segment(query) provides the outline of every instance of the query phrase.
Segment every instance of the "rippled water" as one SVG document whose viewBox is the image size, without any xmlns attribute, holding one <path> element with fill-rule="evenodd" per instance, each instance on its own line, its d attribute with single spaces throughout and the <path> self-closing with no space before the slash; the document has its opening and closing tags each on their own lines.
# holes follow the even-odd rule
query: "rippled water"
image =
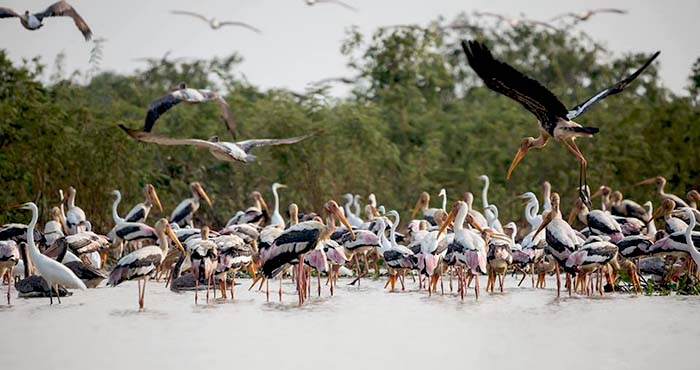
<svg viewBox="0 0 700 370">
<path fill-rule="evenodd" d="M 552 280 L 546 290 L 514 287 L 514 278 L 508 278 L 506 293 L 484 294 L 475 303 L 472 291 L 462 302 L 456 295 L 429 295 L 414 290 L 416 285 L 408 283 L 412 291 L 393 294 L 382 290 L 383 281 L 364 280 L 360 288 L 347 286 L 342 280 L 334 297 L 330 298 L 325 287 L 321 298 L 313 297 L 302 307 L 297 307 L 293 284 L 285 284 L 284 304 L 277 303 L 277 282 L 271 284 L 271 302 L 266 304 L 264 292 L 247 292 L 249 280 L 242 280 L 235 302 L 194 305 L 193 292 L 177 294 L 165 289 L 162 283 L 149 283 L 146 294 L 146 312 L 138 312 L 136 282 L 128 282 L 116 288 L 98 288 L 66 297 L 61 305 L 49 306 L 48 299 L 14 299 L 12 307 L 0 306 L 1 329 L 0 352 L 4 369 L 175 369 L 213 367 L 217 368 L 294 369 L 326 368 L 333 369 L 399 368 L 422 369 L 449 366 L 457 368 L 620 369 L 699 369 L 700 365 L 695 351 L 700 337 L 700 297 L 651 297 L 622 294 L 591 298 L 579 297 L 557 299 Z"/>
</svg>

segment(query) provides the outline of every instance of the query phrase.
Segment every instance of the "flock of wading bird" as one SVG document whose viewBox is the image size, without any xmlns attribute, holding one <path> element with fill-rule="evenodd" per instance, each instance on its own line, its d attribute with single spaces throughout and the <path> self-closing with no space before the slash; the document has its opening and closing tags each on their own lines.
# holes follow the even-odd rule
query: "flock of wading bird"
<svg viewBox="0 0 700 370">
<path fill-rule="evenodd" d="M 362 216 L 358 195 L 347 194 L 344 208 L 329 199 L 321 213 L 300 213 L 296 204 L 290 203 L 286 222 L 280 213 L 278 189 L 285 186 L 276 183 L 271 187 L 276 202 L 271 213 L 260 192 L 252 192 L 254 206 L 236 213 L 219 232 L 192 222 L 202 200 L 211 206 L 211 202 L 200 182 L 191 183 L 192 197 L 181 202 L 167 219 L 163 217 L 150 226 L 146 222 L 153 206 L 163 211 L 154 185 L 144 187 L 145 200 L 121 218 L 118 209 L 122 194 L 116 189 L 112 212 L 115 225 L 106 236 L 93 232 L 84 211 L 75 204 L 76 190 L 71 187 L 44 225 L 43 232 L 38 229 L 39 210 L 32 201 L 15 207 L 31 211 L 30 224 L 6 224 L 0 230 L 0 274 L 7 283 L 7 301 L 9 305 L 13 284 L 22 296 L 59 297 L 69 294 L 66 289 L 96 288 L 106 279 L 107 286 L 116 286 L 127 280 L 138 280 L 138 305 L 143 310 L 146 285 L 151 278 L 162 279 L 173 290 L 194 289 L 197 304 L 199 288 L 206 289 L 206 301 L 218 282 L 222 299 L 227 299 L 228 284 L 233 300 L 237 275 L 247 273 L 254 281 L 249 289 L 264 287 L 269 301 L 269 279 L 279 278 L 279 297 L 282 301 L 282 281 L 286 274 L 294 278 L 300 305 L 311 295 L 311 277 L 315 274 L 320 296 L 323 274 L 332 296 L 341 271 L 353 268 L 357 286 L 373 267 L 376 276 L 386 271 L 388 277 L 385 287 L 395 292 L 397 281 L 405 291 L 407 274 L 430 294 L 444 288 L 443 277 L 449 275 L 450 291 L 456 278 L 456 290 L 462 298 L 472 286 L 477 300 L 480 293 L 480 275 L 487 275 L 487 291 L 503 290 L 505 275 L 510 271 L 522 273 L 518 286 L 530 273 L 533 287 L 544 288 L 546 274 L 556 273 L 557 297 L 561 289 L 560 273 L 565 272 L 567 291 L 585 295 L 628 287 L 638 294 L 645 276 L 661 280 L 698 279 L 700 233 L 695 231 L 700 195 L 695 189 L 687 193 L 687 200 L 664 192 L 665 178 L 659 177 L 641 182 L 656 185 L 661 205 L 654 213 L 651 201 L 642 206 L 604 185 L 592 196 L 586 180 L 587 161 L 574 141 L 580 137 L 592 137 L 599 129 L 583 126 L 573 121 L 601 100 L 623 91 L 657 58 L 657 51 L 636 71 L 569 110 L 547 88 L 493 56 L 487 46 L 477 41 L 461 42 L 468 63 L 487 87 L 518 102 L 538 119 L 540 135 L 524 139 L 507 172 L 508 178 L 530 148 L 543 148 L 551 138 L 565 145 L 580 163 L 579 196 L 567 220 L 562 217 L 559 195 L 545 182 L 542 198 L 542 214 L 537 196 L 531 192 L 523 194 L 528 233 L 519 233 L 514 222 L 501 225 L 497 207 L 487 201 L 489 179 L 483 175 L 482 213 L 473 207 L 473 194 L 467 193 L 447 210 L 447 194 L 442 190 L 442 208 L 430 208 L 430 194 L 421 193 L 411 220 L 399 234 L 399 212 L 378 206 L 375 195 L 370 194 Z M 310 134 L 280 139 L 254 139 L 232 142 L 221 141 L 216 136 L 207 140 L 156 135 L 150 132 L 159 117 L 179 103 L 218 103 L 230 134 L 236 138 L 236 125 L 225 99 L 215 91 L 187 87 L 184 83 L 150 104 L 142 131 L 119 125 L 128 135 L 140 141 L 164 145 L 191 145 L 209 150 L 218 160 L 247 163 L 256 160 L 251 151 L 258 146 L 298 144 Z M 41 28 L 45 17 L 70 16 L 87 40 L 93 33 L 80 15 L 66 1 L 59 1 L 40 13 L 18 13 L 0 6 L 0 18 L 19 18 L 23 26 L 31 31 Z M 256 32 L 260 30 L 242 22 L 221 21 L 188 11 L 172 12 L 205 20 L 215 30 L 227 25 L 245 27 Z M 625 13 L 614 9 L 601 9 L 577 15 L 566 15 L 583 22 L 597 12 Z M 307 5 L 327 3 L 355 9 L 340 1 L 306 0 Z M 594 209 L 591 200 L 599 195 L 602 200 L 600 209 Z M 654 221 L 663 215 L 664 229 L 658 230 Z M 620 270 L 629 278 L 621 284 Z M 582 230 L 573 228 L 580 222 Z"/>
</svg>

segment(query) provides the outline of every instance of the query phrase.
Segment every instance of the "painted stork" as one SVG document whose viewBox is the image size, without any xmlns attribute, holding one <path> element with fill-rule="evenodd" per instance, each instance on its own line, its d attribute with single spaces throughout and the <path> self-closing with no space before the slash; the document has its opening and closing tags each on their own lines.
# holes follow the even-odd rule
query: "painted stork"
<svg viewBox="0 0 700 370">
<path fill-rule="evenodd" d="M 13 284 L 14 277 L 13 271 L 20 259 L 20 254 L 15 241 L 11 240 L 7 240 L 3 241 L 0 241 L 0 283 L 4 279 L 6 272 L 8 276 L 7 305 L 11 305 L 11 288 Z"/>
<path fill-rule="evenodd" d="M 619 191 L 614 191 L 611 196 L 611 213 L 616 216 L 629 217 L 634 217 L 646 223 L 648 223 L 651 216 L 644 207 L 633 201 L 628 199 L 624 199 L 623 194 Z"/>
<path fill-rule="evenodd" d="M 572 252 L 565 262 L 566 269 L 573 270 L 577 275 L 577 281 L 575 285 L 581 286 L 582 290 L 585 288 L 588 296 L 592 293 L 592 277 L 590 280 L 591 289 L 588 290 L 586 281 L 589 274 L 593 272 L 597 272 L 597 282 L 598 290 L 603 296 L 602 271 L 603 268 L 616 259 L 618 252 L 618 247 L 610 242 L 601 240 L 594 240 L 585 244 L 577 250 Z M 610 284 L 615 283 L 609 278 Z"/>
<path fill-rule="evenodd" d="M 280 225 L 283 227 L 285 226 L 285 222 L 281 215 L 279 211 L 279 201 L 278 188 L 285 188 L 288 186 L 275 182 L 272 186 L 272 191 L 274 198 L 274 209 L 270 221 L 270 225 Z"/>
<path fill-rule="evenodd" d="M 181 252 L 184 256 L 185 251 L 182 245 L 177 238 L 167 220 L 163 218 L 156 222 L 155 227 L 158 237 L 158 245 L 145 246 L 123 257 L 119 260 L 109 276 L 107 283 L 108 286 L 116 286 L 127 280 L 138 280 L 138 298 L 140 311 L 144 309 L 144 301 L 146 284 L 151 277 L 155 275 L 156 271 L 167 254 L 170 245 L 169 238 Z"/>
<path fill-rule="evenodd" d="M 90 262 L 85 262 L 72 253 L 68 244 L 66 243 L 57 242 L 43 253 L 46 255 L 53 258 L 57 261 L 62 263 L 72 271 L 78 278 L 84 282 L 87 288 L 96 288 L 107 276 L 106 272 L 101 270 Z M 106 241 L 106 245 L 109 245 L 109 241 Z"/>
<path fill-rule="evenodd" d="M 42 12 L 31 14 L 27 9 L 23 14 L 19 14 L 8 8 L 4 7 L 0 7 L 0 18 L 19 18 L 22 25 L 25 29 L 33 31 L 43 27 L 43 20 L 48 17 L 59 17 L 59 16 L 72 18 L 77 28 L 83 35 L 86 41 L 90 40 L 92 36 L 92 32 L 87 24 L 74 8 L 65 1 L 58 1 L 50 6 Z"/>
<path fill-rule="evenodd" d="M 174 10 L 169 13 L 179 15 L 184 15 L 196 18 L 201 20 L 208 24 L 212 30 L 217 30 L 225 26 L 236 26 L 244 28 L 259 34 L 262 33 L 259 29 L 248 24 L 243 22 L 237 21 L 222 21 L 214 17 L 208 18 L 201 14 L 189 11 Z"/>
<path fill-rule="evenodd" d="M 568 258 L 584 241 L 571 227 L 562 217 L 560 210 L 560 199 L 559 194 L 555 192 L 551 196 L 552 205 L 552 209 L 544 214 L 543 221 L 537 230 L 535 236 L 545 229 L 546 243 L 546 252 L 554 258 L 556 264 L 555 271 L 557 278 L 557 297 L 560 297 L 561 285 L 560 273 L 561 269 L 565 269 L 568 289 L 570 294 L 571 290 L 570 277 L 571 270 L 567 270 L 565 263 Z"/>
<path fill-rule="evenodd" d="M 185 138 L 181 139 L 158 135 L 143 131 L 132 130 L 121 124 L 118 126 L 130 136 L 142 142 L 147 142 L 167 146 L 194 146 L 208 150 L 216 159 L 227 162 L 237 162 L 248 163 L 256 161 L 257 157 L 249 152 L 258 147 L 265 146 L 292 145 L 313 136 L 310 134 L 301 136 L 277 139 L 255 139 L 233 142 L 220 141 L 218 137 L 214 136 L 206 140 L 191 138 Z"/>
<path fill-rule="evenodd" d="M 685 211 L 690 221 L 689 225 L 684 230 L 671 233 L 667 236 L 656 241 L 649 249 L 650 254 L 654 255 L 671 256 L 686 259 L 687 266 L 690 267 L 689 258 L 693 260 L 696 266 L 700 266 L 700 253 L 694 244 L 693 235 L 693 230 L 696 225 L 696 220 L 694 214 L 690 208 L 686 208 Z"/>
<path fill-rule="evenodd" d="M 422 218 L 428 221 L 432 225 L 437 226 L 436 215 L 442 211 L 440 208 L 429 208 L 430 200 L 430 195 L 426 192 L 422 192 L 411 214 L 411 218 L 414 219 L 420 210 L 422 213 Z"/>
<path fill-rule="evenodd" d="M 154 186 L 151 184 L 146 184 L 143 189 L 145 198 L 144 202 L 139 203 L 132 208 L 127 214 L 124 218 L 125 221 L 130 222 L 145 222 L 149 215 L 150 211 L 154 205 L 158 208 L 159 212 L 163 212 L 163 209 L 156 191 Z"/>
<path fill-rule="evenodd" d="M 676 208 L 684 208 L 689 206 L 682 198 L 676 195 L 668 193 L 665 193 L 664 189 L 667 181 L 663 176 L 659 176 L 644 180 L 635 185 L 645 185 L 652 184 L 656 185 L 657 190 L 657 194 L 664 202 L 667 198 L 673 201 Z"/>
<path fill-rule="evenodd" d="M 59 207 L 53 207 L 51 210 L 51 220 L 47 222 L 44 226 L 44 236 L 46 246 L 51 246 L 57 239 L 65 236 L 63 230 L 63 224 L 62 215 Z"/>
<path fill-rule="evenodd" d="M 578 198 L 569 216 L 568 223 L 573 224 L 576 217 L 585 225 L 587 226 L 593 235 L 604 235 L 609 237 L 614 244 L 624 237 L 620 224 L 607 212 L 600 210 L 589 210 L 587 206 Z"/>
<path fill-rule="evenodd" d="M 194 213 L 200 208 L 200 199 L 203 199 L 212 208 L 212 203 L 209 197 L 199 182 L 192 182 L 190 185 L 190 189 L 192 193 L 192 198 L 185 199 L 174 209 L 171 215 L 170 222 L 182 227 L 188 226 L 193 227 L 193 219 Z"/>
<path fill-rule="evenodd" d="M 329 264 L 330 266 L 330 270 L 328 277 L 327 284 L 330 284 L 330 293 L 333 297 L 335 286 L 336 286 L 340 268 L 346 265 L 349 260 L 344 247 L 334 240 L 323 240 L 323 248 Z"/>
<path fill-rule="evenodd" d="M 216 269 L 216 274 L 219 284 L 223 300 L 227 299 L 226 294 L 227 274 L 232 273 L 232 280 L 230 289 L 232 301 L 235 297 L 235 277 L 237 272 L 242 268 L 252 266 L 254 251 L 253 247 L 237 235 L 225 235 L 214 239 L 218 252 L 218 263 Z M 251 272 L 251 277 L 255 276 Z"/>
<path fill-rule="evenodd" d="M 474 199 L 474 195 L 470 192 L 464 192 L 463 199 L 468 206 L 469 210 L 469 214 L 474 220 L 476 222 L 480 225 L 484 225 L 484 226 L 488 225 L 488 221 L 482 213 L 478 211 L 473 208 Z"/>
<path fill-rule="evenodd" d="M 325 204 L 324 208 L 328 215 L 325 224 L 317 221 L 308 221 L 299 223 L 287 229 L 278 236 L 274 242 L 267 260 L 262 265 L 262 272 L 268 280 L 277 276 L 295 261 L 299 261 L 303 260 L 303 255 L 315 248 L 318 242 L 329 238 L 335 227 L 335 219 L 337 218 L 348 230 L 353 239 L 355 235 L 346 217 L 341 213 L 340 208 L 335 201 L 331 200 Z M 299 273 L 297 274 L 298 286 L 303 286 L 304 277 L 303 270 L 303 263 L 299 263 Z M 299 303 L 303 303 L 304 288 L 299 290 Z M 266 292 L 269 301 L 269 284 Z M 280 301 L 282 297 L 281 284 L 280 285 Z"/>
<path fill-rule="evenodd" d="M 59 291 L 59 286 L 71 289 L 75 289 L 86 290 L 87 288 L 83 282 L 66 266 L 42 254 L 36 246 L 34 238 L 34 232 L 38 219 L 38 208 L 32 201 L 15 207 L 32 212 L 32 217 L 27 229 L 27 236 L 26 236 L 29 252 L 29 257 L 39 273 L 47 282 L 51 290 Z M 53 304 L 52 294 L 50 294 L 50 304 Z M 57 295 L 59 305 L 61 303 L 60 299 Z"/>
<path fill-rule="evenodd" d="M 462 47 L 472 68 L 483 81 L 487 87 L 518 102 L 537 117 L 540 127 L 540 135 L 537 139 L 530 137 L 524 139 L 508 170 L 507 176 L 509 180 L 513 171 L 526 154 L 532 148 L 541 148 L 545 146 L 549 139 L 553 138 L 566 146 L 569 151 L 580 161 L 580 170 L 579 187 L 587 185 L 586 177 L 587 161 L 575 143 L 575 139 L 579 137 L 590 137 L 599 132 L 598 128 L 582 126 L 572 120 L 580 116 L 594 105 L 607 97 L 621 92 L 645 70 L 661 52 L 656 53 L 634 73 L 611 86 L 598 92 L 590 98 L 570 110 L 566 108 L 554 94 L 535 80 L 528 77 L 509 65 L 494 58 L 486 46 L 476 41 L 462 41 Z M 580 191 L 579 196 L 590 208 L 590 201 L 586 192 Z"/>
<path fill-rule="evenodd" d="M 485 241 L 480 237 L 481 226 L 469 214 L 469 207 L 467 203 L 463 201 L 458 201 L 453 204 L 450 213 L 438 232 L 438 236 L 445 232 L 449 225 L 454 221 L 454 236 L 449 244 L 445 255 L 445 259 L 449 265 L 457 266 L 458 272 L 459 290 L 462 300 L 467 289 L 466 280 L 462 269 L 466 268 L 467 272 L 476 278 L 474 290 L 476 299 L 479 297 L 479 274 L 487 272 L 487 258 L 485 246 Z M 466 219 L 470 217 L 470 222 L 477 228 L 478 232 L 463 227 Z"/>
<path fill-rule="evenodd" d="M 668 198 L 663 201 L 661 206 L 656 210 L 652 216 L 652 220 L 662 215 L 665 222 L 665 228 L 666 232 L 670 234 L 685 231 L 688 226 L 688 224 L 679 218 L 673 217 L 673 212 L 677 205 L 672 199 Z M 693 213 L 691 208 L 690 213 Z M 690 209 L 689 207 L 683 207 L 686 208 Z"/>
<path fill-rule="evenodd" d="M 513 261 L 511 239 L 505 235 L 496 232 L 489 228 L 482 230 L 481 235 L 487 245 L 487 260 L 488 272 L 487 291 L 494 292 L 496 279 L 498 278 L 499 284 L 499 289 L 501 293 L 503 292 L 505 275 L 509 267 Z"/>
<path fill-rule="evenodd" d="M 307 6 L 313 6 L 319 4 L 334 4 L 344 8 L 348 10 L 356 12 L 357 10 L 356 8 L 352 6 L 345 2 L 338 0 L 304 0 Z"/>
<path fill-rule="evenodd" d="M 356 279 L 349 285 L 361 284 L 361 278 L 369 273 L 369 269 L 368 254 L 376 249 L 379 245 L 379 236 L 370 230 L 363 230 L 345 229 L 337 228 L 342 229 L 330 234 L 337 234 L 339 235 L 335 239 L 335 235 L 331 235 L 331 239 L 336 240 L 346 251 L 349 259 L 355 261 Z M 362 257 L 365 265 L 366 270 L 363 274 L 360 264 L 360 257 Z"/>
<path fill-rule="evenodd" d="M 85 213 L 81 208 L 75 205 L 76 189 L 70 185 L 69 190 L 69 194 L 67 200 L 67 210 L 65 218 L 66 225 L 66 229 L 69 234 L 75 234 L 79 232 L 87 231 L 87 221 Z"/>
<path fill-rule="evenodd" d="M 260 224 L 266 222 L 270 213 L 267 205 L 261 193 L 257 191 L 252 191 L 251 196 L 256 204 L 250 207 L 244 212 L 240 211 L 229 220 L 226 225 L 227 227 L 232 225 L 241 224 Z"/>
<path fill-rule="evenodd" d="M 209 303 L 209 292 L 212 285 L 212 279 L 216 270 L 218 262 L 218 253 L 217 244 L 213 241 L 209 239 L 209 227 L 204 225 L 201 229 L 201 238 L 187 243 L 187 250 L 190 257 L 191 267 L 191 271 L 195 279 L 195 306 L 198 302 L 199 280 L 205 280 L 207 285 L 206 292 L 206 302 Z"/>
</svg>

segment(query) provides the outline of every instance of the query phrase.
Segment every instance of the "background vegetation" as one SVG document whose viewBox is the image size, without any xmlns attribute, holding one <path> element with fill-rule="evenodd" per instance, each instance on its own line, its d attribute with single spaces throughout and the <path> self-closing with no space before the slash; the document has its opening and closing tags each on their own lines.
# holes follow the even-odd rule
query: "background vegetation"
<svg viewBox="0 0 700 370">
<path fill-rule="evenodd" d="M 284 90 L 263 91 L 241 77 L 237 67 L 242 57 L 235 53 L 224 59 L 176 61 L 165 58 L 148 62 L 148 67 L 129 76 L 99 71 L 102 43 L 96 43 L 91 70 L 66 76 L 59 57 L 48 79 L 45 66 L 38 59 L 15 65 L 0 51 L 0 207 L 32 200 L 40 205 L 43 217 L 58 201 L 57 188 L 77 187 L 77 201 L 100 232 L 111 228 L 111 190 L 120 189 L 124 195 L 121 213 L 142 199 L 142 185 L 153 182 L 166 209 L 166 217 L 179 201 L 189 196 L 188 182 L 200 180 L 213 199 L 215 208 L 202 207 L 199 221 L 220 225 L 237 211 L 250 205 L 249 192 L 258 189 L 271 198 L 268 187 L 276 180 L 290 186 L 282 192 L 282 207 L 294 200 L 304 210 L 319 209 L 325 200 L 350 192 L 377 195 L 379 202 L 406 214 L 423 189 L 436 197 L 439 189 L 445 187 L 451 200 L 468 190 L 474 192 L 480 205 L 481 182 L 476 177 L 486 173 L 491 179 L 490 201 L 499 205 L 503 220 L 520 219 L 522 207 L 514 196 L 528 190 L 539 192 L 541 182 L 548 179 L 570 205 L 576 194 L 578 164 L 560 144 L 550 144 L 542 151 L 532 151 L 507 183 L 504 173 L 522 138 L 539 134 L 534 118 L 517 104 L 485 88 L 468 67 L 458 40 L 475 38 L 486 42 L 498 56 L 550 87 L 570 107 L 629 72 L 663 44 L 635 54 L 619 56 L 583 33 L 535 29 L 527 25 L 516 26 L 484 24 L 463 15 L 448 23 L 440 18 L 427 27 L 398 27 L 381 29 L 369 37 L 351 29 L 340 48 L 355 74 L 351 94 L 343 99 L 330 98 L 322 87 L 320 93 L 303 96 Z M 667 191 L 682 195 L 700 183 L 699 134 L 700 59 L 689 73 L 689 96 L 677 96 L 662 86 L 654 65 L 626 92 L 609 99 L 579 119 L 582 124 L 601 127 L 601 133 L 591 140 L 580 140 L 580 146 L 589 159 L 589 185 L 608 184 L 640 202 L 655 199 L 652 187 L 633 187 L 634 182 L 661 174 L 669 179 Z M 319 131 L 318 136 L 299 145 L 258 150 L 259 162 L 247 165 L 217 162 L 208 152 L 190 148 L 140 144 L 116 128 L 118 123 L 141 128 L 148 104 L 183 80 L 193 87 L 222 90 L 240 126 L 239 138 L 281 137 Z M 174 108 L 155 125 L 155 132 L 173 136 L 206 138 L 216 134 L 229 139 L 215 104 Z M 0 223 L 26 220 L 26 213 L 0 212 Z"/>
</svg>

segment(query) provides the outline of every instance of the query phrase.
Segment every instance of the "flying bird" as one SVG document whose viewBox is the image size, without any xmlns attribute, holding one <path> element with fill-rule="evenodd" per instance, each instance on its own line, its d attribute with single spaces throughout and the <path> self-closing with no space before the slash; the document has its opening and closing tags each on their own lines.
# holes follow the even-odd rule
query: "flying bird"
<svg viewBox="0 0 700 370">
<path fill-rule="evenodd" d="M 593 9 L 578 13 L 570 12 L 564 13 L 550 19 L 551 22 L 563 19 L 569 17 L 575 19 L 576 23 L 589 20 L 592 16 L 597 14 L 604 13 L 620 14 L 623 15 L 629 13 L 625 10 L 612 8 L 601 8 L 597 9 Z"/>
<path fill-rule="evenodd" d="M 52 17 L 63 16 L 72 18 L 77 27 L 83 35 L 86 41 L 90 40 L 92 36 L 92 32 L 87 24 L 84 20 L 75 10 L 71 5 L 64 1 L 58 1 L 42 12 L 32 14 L 27 10 L 21 15 L 6 7 L 0 7 L 0 18 L 11 18 L 15 17 L 20 18 L 21 25 L 28 30 L 37 30 L 43 27 L 43 20 L 47 17 Z"/>
<path fill-rule="evenodd" d="M 516 27 L 523 24 L 538 25 L 555 30 L 559 29 L 550 24 L 544 21 L 535 20 L 522 17 L 513 17 L 502 15 L 497 13 L 489 12 L 479 12 L 477 11 L 473 14 L 478 17 L 488 17 L 497 19 L 502 22 L 506 23 L 513 27 Z"/>
<path fill-rule="evenodd" d="M 171 14 L 191 16 L 199 19 L 209 24 L 209 25 L 213 30 L 217 30 L 224 26 L 239 26 L 260 34 L 261 30 L 253 26 L 243 22 L 235 21 L 221 21 L 214 17 L 212 18 L 208 18 L 201 14 L 189 11 L 173 10 Z"/>
<path fill-rule="evenodd" d="M 193 104 L 203 103 L 211 101 L 215 101 L 219 105 L 228 129 L 234 138 L 236 137 L 236 125 L 230 112 L 228 103 L 218 93 L 205 89 L 198 89 L 188 88 L 185 83 L 180 83 L 177 88 L 164 96 L 152 102 L 149 106 L 144 125 L 143 131 L 150 132 L 158 118 L 174 106 L 182 102 Z"/>
<path fill-rule="evenodd" d="M 255 148 L 261 146 L 271 146 L 295 144 L 313 135 L 310 134 L 294 137 L 279 139 L 254 139 L 235 142 L 229 142 L 219 141 L 217 136 L 212 137 L 208 140 L 196 139 L 180 139 L 157 135 L 142 131 L 132 130 L 120 124 L 119 127 L 125 131 L 128 135 L 133 137 L 140 141 L 153 143 L 170 146 L 190 145 L 208 149 L 214 157 L 220 160 L 230 162 L 239 162 L 248 163 L 256 160 L 256 156 L 251 154 L 250 151 Z"/>
<path fill-rule="evenodd" d="M 531 148 L 543 148 L 551 137 L 564 144 L 580 162 L 579 189 L 586 189 L 586 175 L 587 161 L 575 143 L 575 139 L 579 137 L 591 137 L 600 130 L 594 127 L 585 127 L 572 120 L 584 113 L 594 105 L 607 97 L 621 92 L 634 80 L 656 59 L 660 52 L 654 53 L 648 61 L 632 74 L 609 87 L 598 92 L 582 103 L 568 110 L 559 99 L 549 90 L 535 80 L 528 77 L 509 65 L 494 58 L 486 46 L 476 41 L 462 41 L 461 44 L 470 65 L 487 87 L 520 103 L 525 108 L 536 116 L 540 125 L 540 134 L 538 138 L 529 137 L 523 140 L 507 172 L 508 180 L 513 171 Z M 580 197 L 584 203 L 590 206 L 589 194 L 585 191 L 580 190 Z"/>
<path fill-rule="evenodd" d="M 357 12 L 357 8 L 354 7 L 344 2 L 337 0 L 304 0 L 307 6 L 313 6 L 319 4 L 335 4 L 340 6 L 348 10 L 352 11 Z"/>
</svg>

